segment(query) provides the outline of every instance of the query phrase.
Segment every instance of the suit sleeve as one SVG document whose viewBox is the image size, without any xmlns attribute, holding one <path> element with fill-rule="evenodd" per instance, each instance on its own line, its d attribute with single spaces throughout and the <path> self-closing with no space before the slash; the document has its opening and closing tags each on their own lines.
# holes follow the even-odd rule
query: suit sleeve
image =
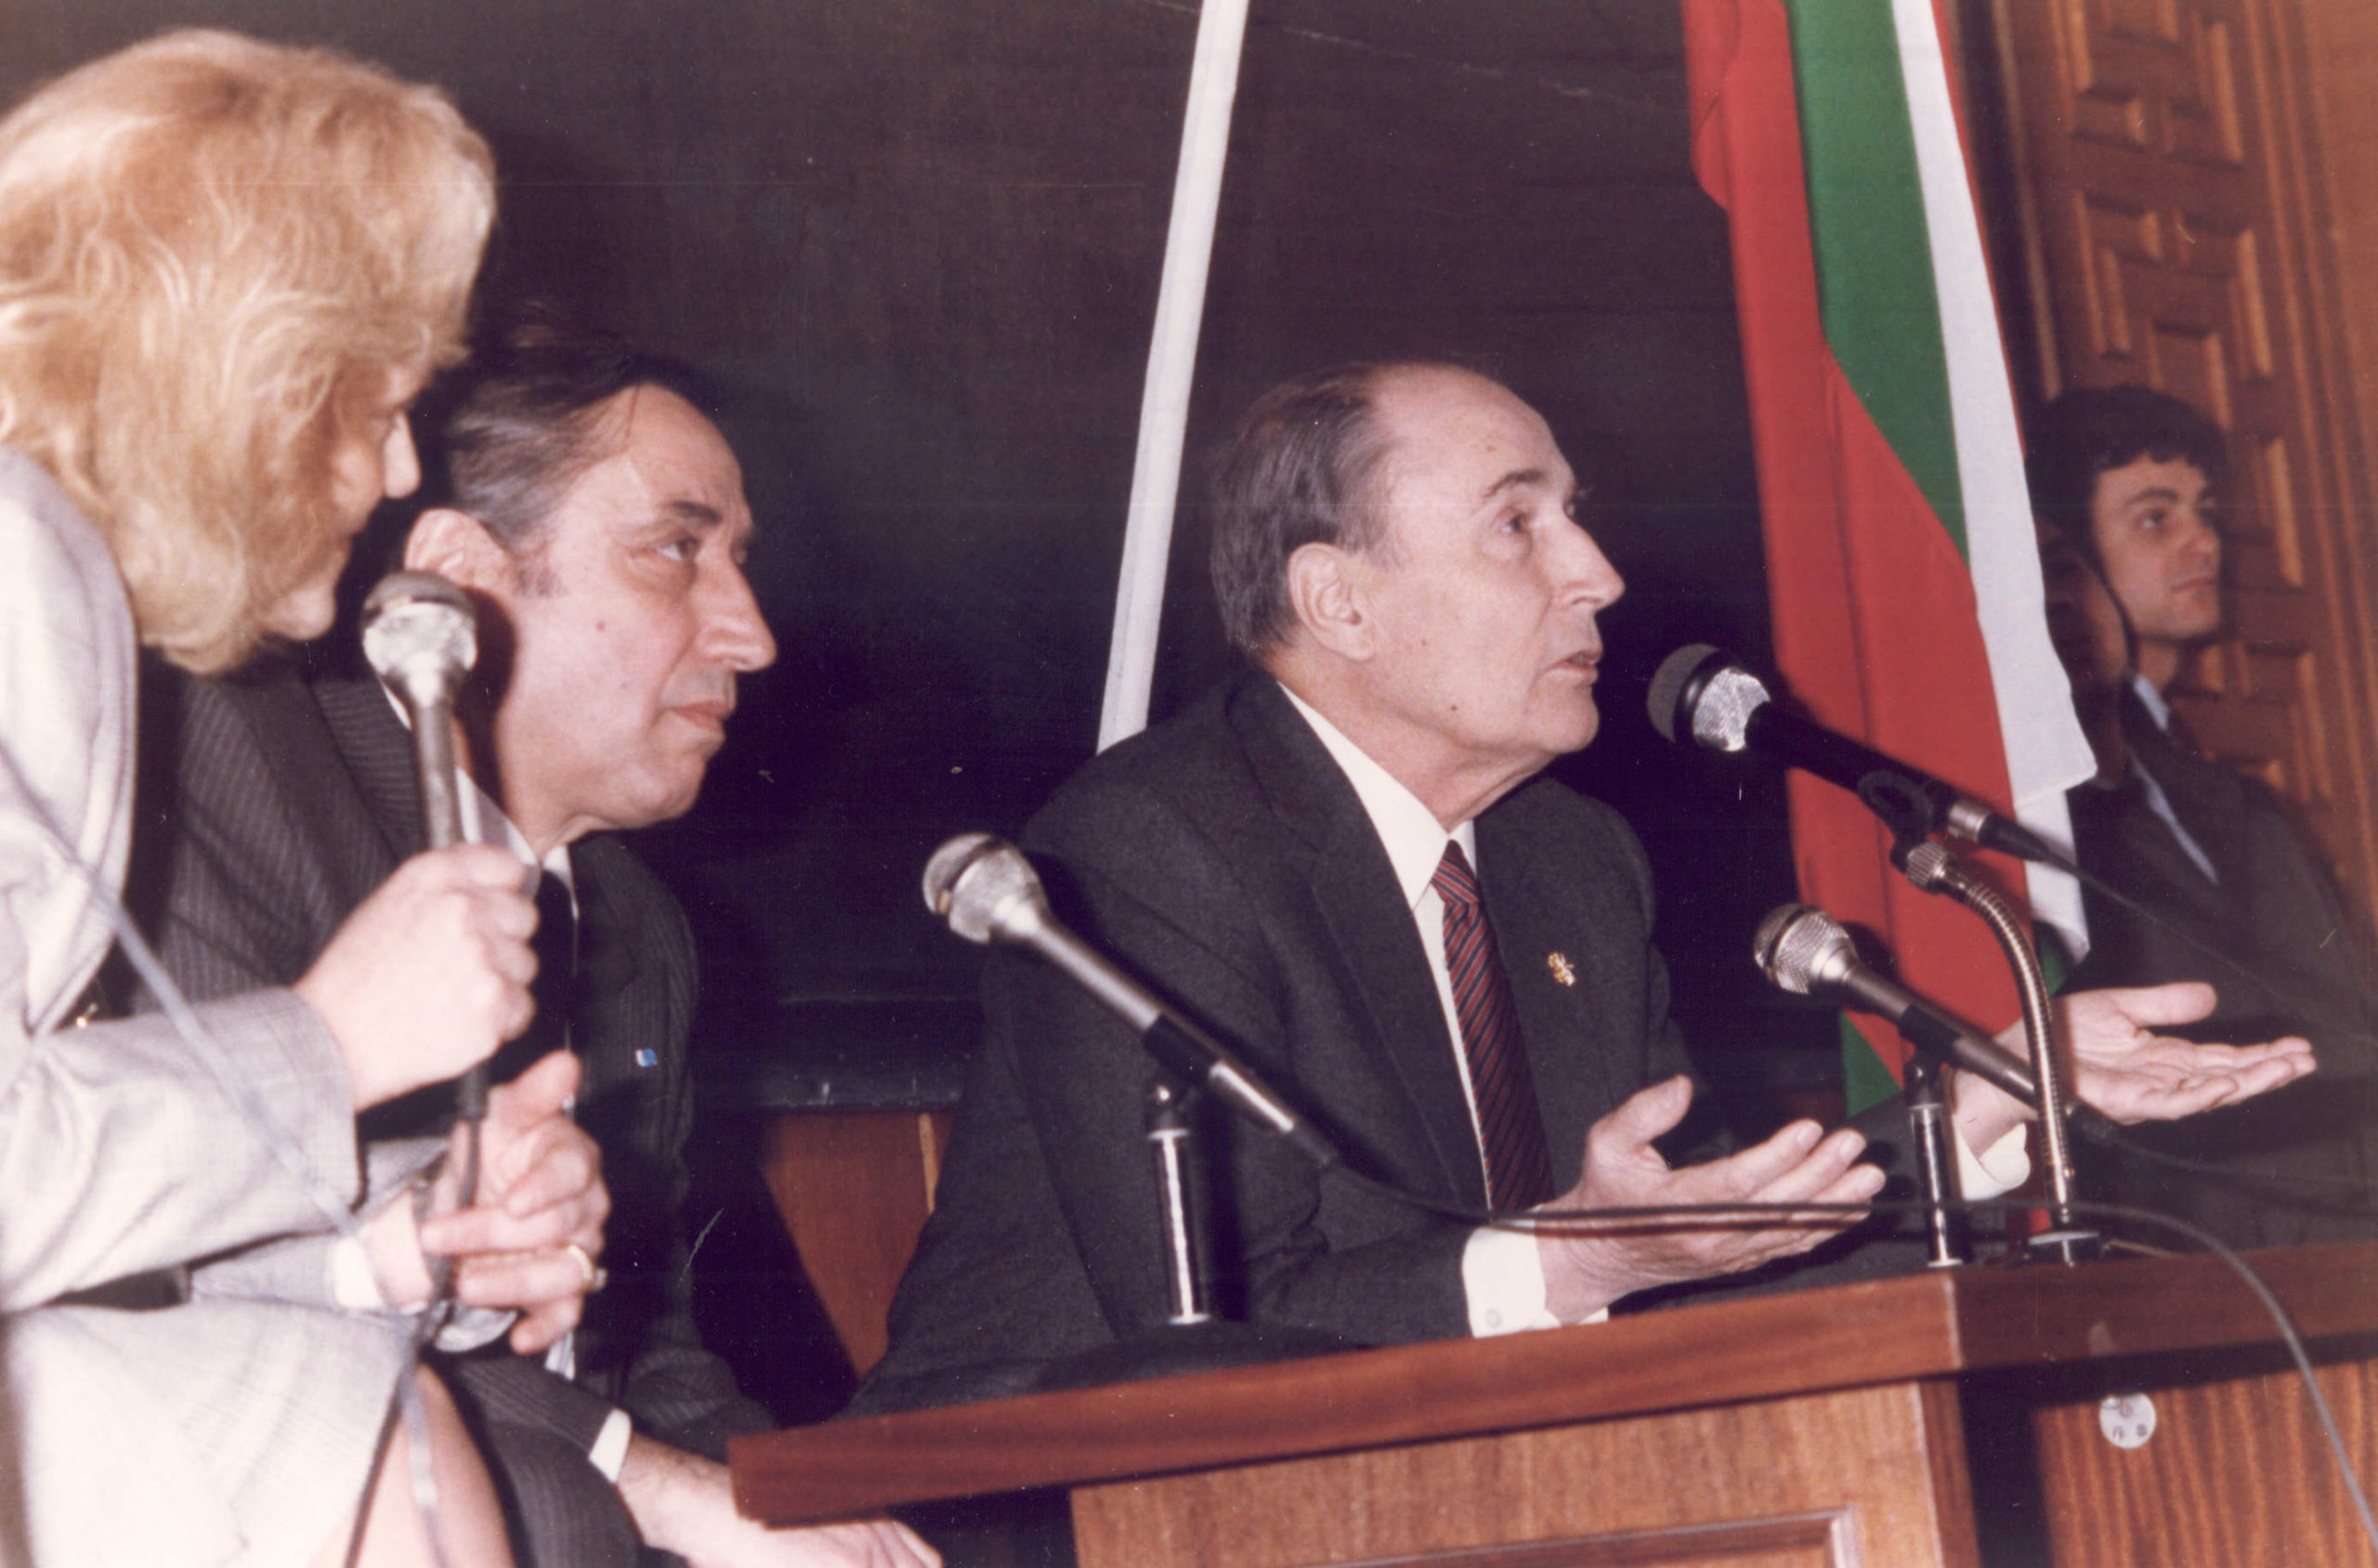
<svg viewBox="0 0 2378 1568">
<path fill-rule="evenodd" d="M 458 1359 L 446 1365 L 446 1371 L 468 1396 L 469 1406 L 490 1422 L 553 1433 L 582 1454 L 592 1450 L 614 1407 L 608 1400 L 548 1371 L 541 1362 L 529 1358 L 503 1354 Z"/>
<path fill-rule="evenodd" d="M 2276 970 L 2292 987 L 2298 1012 L 2253 1012 L 2251 1023 L 2272 1035 L 2283 1029 L 2307 1034 L 2320 1055 L 2321 1078 L 2332 1085 L 2351 1078 L 2360 1085 L 2378 1076 L 2378 1038 L 2370 1026 L 2373 1014 L 2372 967 L 2368 950 L 2334 882 L 2297 831 L 2280 799 L 2258 780 L 2246 780 L 2247 809 L 2239 827 L 2249 872 L 2245 895 L 2266 969 Z M 2220 988 L 2232 989 L 2217 973 L 2209 975 Z"/>
<path fill-rule="evenodd" d="M 724 1462 L 727 1436 L 773 1430 L 777 1424 L 764 1407 L 742 1395 L 727 1365 L 702 1343 L 695 1315 L 692 1257 L 686 1236 L 683 1213 L 688 1184 L 684 1148 L 691 1129 L 693 1098 L 686 1069 L 686 1041 L 681 1034 L 662 1055 L 676 1065 L 664 1092 L 667 1113 L 659 1119 L 658 1169 L 664 1195 L 640 1219 L 647 1234 L 642 1251 L 660 1261 L 657 1313 L 636 1331 L 617 1388 L 618 1401 L 644 1431 L 673 1445 Z"/>
<path fill-rule="evenodd" d="M 681 1236 L 673 1250 L 669 1312 L 652 1326 L 629 1365 L 620 1403 L 642 1431 L 667 1444 L 724 1462 L 727 1436 L 771 1431 L 779 1425 L 763 1406 L 741 1394 L 726 1364 L 701 1343 L 692 1313 L 690 1261 Z"/>
<path fill-rule="evenodd" d="M 0 535 L 11 571 L 0 587 L 0 736 L 9 764 L 0 772 L 0 1180 L 9 1196 L 0 1233 L 0 1310 L 18 1311 L 66 1293 L 291 1231 L 327 1227 L 323 1204 L 351 1199 L 358 1179 L 346 1069 L 318 1017 L 287 991 L 260 991 L 204 1011 L 199 1022 L 222 1052 L 211 1061 L 160 1017 L 50 1032 L 108 941 L 89 886 L 114 888 L 128 821 L 132 641 L 111 563 L 59 497 L 54 519 L 12 474 L 0 496 Z"/>
<path fill-rule="evenodd" d="M 146 1017 L 30 1039 L 11 1026 L 0 1044 L 8 1081 L 0 1094 L 0 1182 L 11 1195 L 7 1225 L 0 1225 L 0 1309 L 16 1312 L 65 1293 L 293 1233 L 327 1233 L 333 1221 L 320 1202 L 352 1203 L 359 1183 L 346 1071 L 315 1014 L 286 991 L 263 991 L 201 1008 L 199 1021 L 222 1052 L 231 1081 L 246 1085 L 253 1098 L 234 1093 L 163 1017 Z M 277 1150 L 251 1119 L 250 1105 L 259 1106 L 275 1131 Z M 327 1299 L 327 1274 L 305 1299 Z"/>
</svg>

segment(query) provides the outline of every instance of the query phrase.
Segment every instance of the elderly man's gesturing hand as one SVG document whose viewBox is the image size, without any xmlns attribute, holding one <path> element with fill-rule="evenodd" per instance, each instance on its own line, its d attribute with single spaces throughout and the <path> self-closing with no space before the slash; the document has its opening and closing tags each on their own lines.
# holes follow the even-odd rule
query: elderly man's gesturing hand
<svg viewBox="0 0 2378 1568">
<path fill-rule="evenodd" d="M 2315 1071 L 2317 1064 L 2309 1042 L 2294 1036 L 2252 1045 L 2201 1044 L 2155 1032 L 2160 1027 L 2195 1023 L 2211 1014 L 2216 1000 L 2214 988 L 2201 982 L 2181 982 L 2153 987 L 2085 991 L 2057 999 L 2059 1023 L 2071 1054 L 2071 1093 L 2118 1123 L 2177 1119 L 2266 1093 Z M 1956 1120 L 1969 1146 L 1979 1151 L 2032 1114 L 2032 1108 L 1972 1075 L 1959 1073 L 1954 1077 Z M 1999 1043 L 2020 1058 L 2029 1052 L 2019 1025 L 2001 1033 Z"/>
<path fill-rule="evenodd" d="M 1548 1209 L 1620 1208 L 1738 1203 L 1850 1205 L 1866 1203 L 1881 1190 L 1885 1172 L 1855 1163 L 1866 1146 L 1862 1135 L 1849 1128 L 1826 1134 L 1812 1121 L 1795 1122 L 1752 1148 L 1698 1166 L 1672 1169 L 1652 1144 L 1681 1121 L 1692 1102 L 1692 1082 L 1679 1076 L 1638 1092 L 1588 1130 L 1582 1180 Z M 1538 1237 L 1549 1311 L 1563 1322 L 1580 1321 L 1637 1289 L 1745 1270 L 1810 1248 L 1858 1220 L 1856 1215 L 1811 1214 L 1803 1224 L 1787 1223 L 1788 1216 L 1623 1221 L 1567 1226 Z"/>
</svg>

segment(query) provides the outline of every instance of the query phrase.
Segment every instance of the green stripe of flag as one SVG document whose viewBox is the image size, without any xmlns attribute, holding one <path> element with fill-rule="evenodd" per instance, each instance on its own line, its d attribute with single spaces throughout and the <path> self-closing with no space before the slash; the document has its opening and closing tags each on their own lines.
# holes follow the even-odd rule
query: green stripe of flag
<svg viewBox="0 0 2378 1568">
<path fill-rule="evenodd" d="M 1919 172 L 1889 0 L 1787 0 L 1823 331 L 1849 383 L 1927 500 L 1961 555 L 1967 551 L 1953 414 Z"/>
<path fill-rule="evenodd" d="M 1844 1104 L 1846 1116 L 1854 1117 L 1901 1092 L 1900 1081 L 1849 1016 L 1843 1013 L 1838 1020 L 1844 1074 Z"/>
</svg>

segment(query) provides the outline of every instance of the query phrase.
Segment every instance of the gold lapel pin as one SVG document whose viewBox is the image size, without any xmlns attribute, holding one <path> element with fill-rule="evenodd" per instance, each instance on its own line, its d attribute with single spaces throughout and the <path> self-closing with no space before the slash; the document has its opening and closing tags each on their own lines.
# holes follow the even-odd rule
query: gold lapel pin
<svg viewBox="0 0 2378 1568">
<path fill-rule="evenodd" d="M 1571 960 L 1563 953 L 1556 950 L 1547 954 L 1547 965 L 1555 982 L 1565 987 L 1574 987 L 1576 983 L 1576 973 Z"/>
</svg>

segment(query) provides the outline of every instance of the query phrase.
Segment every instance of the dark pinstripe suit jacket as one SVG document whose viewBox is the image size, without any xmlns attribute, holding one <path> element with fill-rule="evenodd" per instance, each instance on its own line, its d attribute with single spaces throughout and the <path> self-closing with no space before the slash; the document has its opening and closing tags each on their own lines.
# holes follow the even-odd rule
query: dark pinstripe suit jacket
<svg viewBox="0 0 2378 1568">
<path fill-rule="evenodd" d="M 297 979 L 343 920 L 422 841 L 410 738 L 375 681 L 304 680 L 281 668 L 247 680 L 202 681 L 159 673 L 143 746 L 174 758 L 172 777 L 143 780 L 142 829 L 172 832 L 135 855 L 165 964 L 194 999 Z M 725 1436 L 774 1425 L 698 1340 L 678 1209 L 686 1187 L 683 1151 L 693 1110 L 685 1060 L 696 991 L 692 939 L 676 901 L 619 841 L 598 834 L 571 846 L 580 912 L 581 974 L 572 1040 L 585 1066 L 576 1116 L 601 1145 L 613 1204 L 605 1255 L 612 1283 L 592 1300 L 578 1333 L 576 1386 L 515 1356 L 468 1362 L 459 1375 L 490 1417 L 544 1428 L 588 1446 L 614 1404 L 659 1440 L 722 1458 Z M 397 1136 L 420 1132 L 402 1104 L 366 1122 L 367 1134 Z"/>
</svg>

